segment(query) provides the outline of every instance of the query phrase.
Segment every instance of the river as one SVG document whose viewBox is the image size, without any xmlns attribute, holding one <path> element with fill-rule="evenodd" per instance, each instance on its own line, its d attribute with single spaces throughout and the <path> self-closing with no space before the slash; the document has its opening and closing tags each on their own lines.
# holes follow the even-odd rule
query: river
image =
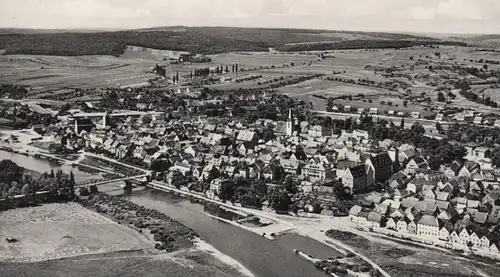
<svg viewBox="0 0 500 277">
<path fill-rule="evenodd" d="M 210 217 L 205 213 L 203 205 L 191 203 L 183 198 L 168 193 L 149 189 L 139 191 L 135 191 L 125 197 L 136 204 L 159 211 L 177 220 L 195 231 L 207 242 L 225 254 L 237 260 L 257 277 L 324 277 L 325 273 L 318 270 L 311 264 L 293 253 L 291 246 L 301 249 L 306 249 L 319 246 L 317 242 L 304 237 L 296 238 L 290 237 L 271 241 L 257 234 Z M 73 170 L 77 183 L 97 176 L 83 172 L 69 166 L 62 166 L 51 162 L 4 151 L 0 151 L 0 160 L 9 159 L 30 170 L 45 171 L 62 169 L 66 172 Z M 112 194 L 122 194 L 122 189 L 110 184 L 99 189 Z M 332 248 L 330 254 L 327 247 L 325 256 L 333 257 L 337 254 Z"/>
<path fill-rule="evenodd" d="M 319 276 L 324 277 L 325 273 L 319 271 L 310 263 L 297 256 L 289 246 L 287 240 L 278 239 L 271 241 L 259 235 L 213 218 L 206 215 L 202 205 L 192 203 L 180 197 L 164 192 L 152 190 L 134 191 L 131 195 L 125 197 L 137 204 L 148 208 L 157 210 L 175 219 L 194 230 L 207 242 L 222 252 L 237 260 L 258 277 L 312 277 Z M 305 238 L 302 242 L 303 249 L 313 242 Z M 332 256 L 335 256 L 332 248 Z"/>
<path fill-rule="evenodd" d="M 75 178 L 76 182 L 83 182 L 90 179 L 98 179 L 102 178 L 102 174 L 92 174 L 79 170 L 68 165 L 61 165 L 55 161 L 51 161 L 43 159 L 37 159 L 33 157 L 5 151 L 0 149 L 0 160 L 10 160 L 23 167 L 29 170 L 41 172 L 48 172 L 52 170 L 56 171 L 56 170 L 60 169 L 64 172 L 68 174 L 73 171 Z"/>
</svg>

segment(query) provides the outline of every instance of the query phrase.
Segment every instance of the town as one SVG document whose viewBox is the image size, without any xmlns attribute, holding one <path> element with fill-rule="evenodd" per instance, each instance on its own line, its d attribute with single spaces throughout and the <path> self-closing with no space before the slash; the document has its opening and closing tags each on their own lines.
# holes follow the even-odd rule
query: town
<svg viewBox="0 0 500 277">
<path fill-rule="evenodd" d="M 499 104 L 500 60 L 494 35 L 467 36 L 316 30 L 178 26 L 103 32 L 68 32 L 0 33 L 0 238 L 0 276 L 33 276 L 38 271 L 50 277 L 64 268 L 69 277 L 79 277 L 78 272 L 97 272 L 101 276 L 159 276 L 169 272 L 171 276 L 276 277 L 330 276 L 347 277 L 392 277 L 423 276 L 496 277 L 500 260 L 500 119 Z"/>
</svg>

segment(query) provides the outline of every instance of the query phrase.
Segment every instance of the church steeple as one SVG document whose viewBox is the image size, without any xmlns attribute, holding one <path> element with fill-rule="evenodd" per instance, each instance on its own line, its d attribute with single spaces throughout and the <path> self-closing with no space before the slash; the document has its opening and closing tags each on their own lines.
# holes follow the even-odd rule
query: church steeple
<svg viewBox="0 0 500 277">
<path fill-rule="evenodd" d="M 293 132 L 293 128 L 292 113 L 291 109 L 289 109 L 289 116 L 286 122 L 286 135 L 288 136 L 292 136 Z"/>
</svg>

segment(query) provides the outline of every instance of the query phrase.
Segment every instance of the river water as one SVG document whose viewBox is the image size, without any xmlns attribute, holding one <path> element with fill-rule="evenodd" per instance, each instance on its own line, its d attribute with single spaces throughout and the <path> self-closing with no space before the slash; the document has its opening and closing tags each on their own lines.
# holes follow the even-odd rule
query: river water
<svg viewBox="0 0 500 277">
<path fill-rule="evenodd" d="M 135 191 L 124 197 L 139 205 L 159 211 L 177 220 L 195 231 L 207 242 L 225 254 L 237 260 L 257 277 L 324 277 L 325 273 L 318 270 L 311 264 L 293 253 L 292 248 L 307 249 L 318 245 L 316 241 L 303 237 L 297 238 L 291 237 L 270 241 L 259 235 L 207 216 L 202 205 L 192 203 L 178 196 L 163 192 L 150 189 Z M 77 183 L 97 176 L 83 172 L 69 166 L 62 166 L 51 162 L 4 151 L 0 151 L 0 160 L 9 159 L 24 167 L 32 170 L 43 171 L 62 169 L 66 172 L 73 170 Z M 122 194 L 122 190 L 110 184 L 101 189 L 112 194 Z M 331 248 L 331 256 L 335 256 L 336 252 Z"/>
<path fill-rule="evenodd" d="M 68 174 L 73 171 L 75 178 L 76 182 L 82 182 L 91 179 L 98 179 L 102 178 L 102 174 L 92 174 L 78 170 L 78 169 L 68 165 L 61 165 L 55 161 L 51 161 L 43 159 L 37 159 L 33 157 L 5 151 L 0 150 L 0 160 L 10 160 L 23 167 L 32 171 L 45 172 L 55 171 L 59 169 Z"/>
</svg>

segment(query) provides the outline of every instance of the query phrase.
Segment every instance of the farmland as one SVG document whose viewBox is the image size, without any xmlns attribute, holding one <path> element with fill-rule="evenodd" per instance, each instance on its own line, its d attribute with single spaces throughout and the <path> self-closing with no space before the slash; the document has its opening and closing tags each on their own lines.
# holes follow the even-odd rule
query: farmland
<svg viewBox="0 0 500 277">
<path fill-rule="evenodd" d="M 90 56 L 74 57 L 40 56 L 14 55 L 12 56 L 0 56 L 0 78 L 2 82 L 26 85 L 36 90 L 41 90 L 58 89 L 66 87 L 77 87 L 84 88 L 117 86 L 117 84 L 124 85 L 145 82 L 155 75 L 148 73 L 149 68 L 154 66 L 154 61 L 124 58 L 118 58 L 110 56 Z"/>
<path fill-rule="evenodd" d="M 458 79 L 459 74 L 445 70 L 429 70 L 430 67 L 474 66 L 479 67 L 488 60 L 490 70 L 499 67 L 494 62 L 500 54 L 495 51 L 482 56 L 484 52 L 465 47 L 454 46 L 420 47 L 395 50 L 335 50 L 288 53 L 268 52 L 228 52 L 210 55 L 211 63 L 196 63 L 172 64 L 165 68 L 167 80 L 178 73 L 184 83 L 191 83 L 190 74 L 198 69 L 219 67 L 228 68 L 230 72 L 214 76 L 221 81 L 206 83 L 198 83 L 194 80 L 193 85 L 197 88 L 204 86 L 221 90 L 250 89 L 275 89 L 280 93 L 312 103 L 314 110 L 324 111 L 327 98 L 352 95 L 364 95 L 363 99 L 348 100 L 344 99 L 335 100 L 335 104 L 346 105 L 363 108 L 376 107 L 382 111 L 393 110 L 405 112 L 417 111 L 423 113 L 431 111 L 436 103 L 438 92 L 437 88 Z M 148 85 L 148 80 L 158 77 L 150 71 L 155 64 L 165 64 L 161 56 L 152 55 L 146 52 L 126 50 L 120 57 L 110 56 L 77 56 L 73 57 L 14 55 L 0 56 L 0 77 L 3 82 L 31 86 L 30 95 L 47 92 L 37 96 L 50 98 L 63 93 L 63 88 L 104 88 L 120 86 L 141 86 Z M 449 99 L 448 106 L 462 108 L 474 107 L 485 113 L 496 112 L 487 106 L 469 101 L 454 91 L 455 99 Z M 494 90 L 484 85 L 472 85 L 473 92 L 479 93 L 485 87 L 485 97 L 490 96 L 492 100 L 499 99 Z M 101 94 L 95 93 L 91 95 L 72 96 L 72 100 L 98 100 Z M 300 77 L 322 75 L 311 80 L 295 81 Z M 240 67 L 238 73 L 231 72 L 232 66 L 236 64 Z M 159 82 L 158 87 L 169 87 L 169 82 Z M 405 99 L 408 106 L 404 106 Z"/>
</svg>

